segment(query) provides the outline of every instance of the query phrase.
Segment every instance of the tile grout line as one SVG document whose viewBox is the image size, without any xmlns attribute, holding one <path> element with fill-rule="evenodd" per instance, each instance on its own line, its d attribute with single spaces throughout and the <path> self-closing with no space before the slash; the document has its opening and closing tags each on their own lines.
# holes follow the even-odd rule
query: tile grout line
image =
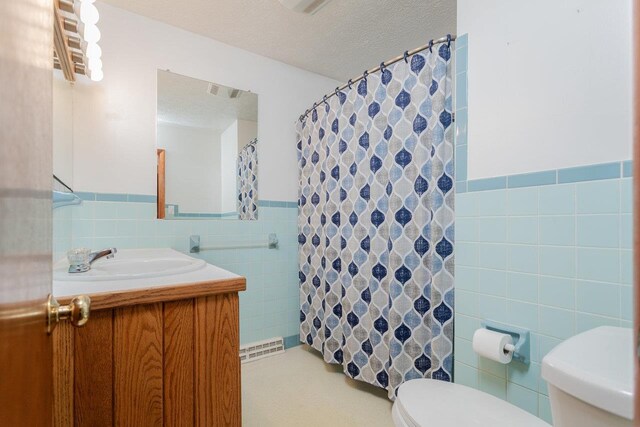
<svg viewBox="0 0 640 427">
<path fill-rule="evenodd" d="M 578 317 L 584 315 L 593 319 L 597 322 L 605 322 L 613 321 L 616 325 L 622 322 L 622 263 L 623 242 L 622 238 L 623 224 L 622 204 L 624 195 L 622 191 L 622 180 L 615 185 L 620 195 L 615 211 L 604 213 L 578 212 L 578 186 L 589 181 L 566 183 L 572 189 L 572 214 L 557 215 L 540 213 L 541 191 L 536 191 L 536 215 L 527 214 L 517 215 L 506 214 L 488 215 L 480 215 L 480 196 L 463 196 L 474 200 L 470 205 L 474 213 L 459 217 L 467 220 L 473 236 L 470 240 L 458 240 L 458 243 L 469 244 L 469 250 L 473 250 L 470 265 L 458 264 L 473 273 L 472 279 L 478 280 L 477 288 L 461 289 L 461 291 L 468 292 L 473 303 L 471 319 L 481 320 L 477 297 L 482 295 L 492 298 L 502 298 L 508 306 L 511 301 L 518 301 L 527 305 L 536 304 L 538 316 L 538 331 L 540 319 L 540 308 L 545 307 L 569 314 L 573 322 L 571 334 L 575 334 L 578 329 Z M 542 275 L 541 258 L 537 258 L 536 272 L 512 270 L 513 258 L 512 247 L 555 248 L 570 248 L 575 267 L 569 276 Z M 618 307 L 615 314 L 579 309 L 577 287 L 582 282 L 602 283 L 613 286 L 619 290 L 620 296 L 615 303 Z M 580 249 L 605 251 L 617 254 L 619 262 L 616 269 L 619 280 L 579 278 L 578 253 Z M 618 217 L 617 232 L 618 244 L 614 246 L 604 247 L 599 244 L 577 244 L 580 239 L 578 219 L 582 217 L 608 216 Z M 556 277 L 569 281 L 573 294 L 573 307 L 568 308 L 540 303 L 540 279 L 544 277 Z M 540 218 L 561 216 L 575 219 L 572 224 L 574 243 L 565 245 L 541 244 L 542 239 L 541 232 L 542 226 Z M 511 292 L 508 277 L 511 273 L 535 276 L 537 301 L 515 298 Z M 512 219 L 517 217 L 536 219 L 536 242 L 515 242 L 513 223 Z M 497 242 L 486 242 L 480 238 L 482 222 L 483 218 L 503 219 L 505 228 L 504 240 Z M 475 278 L 481 271 L 494 271 L 507 275 L 506 290 L 493 295 L 485 291 L 479 277 Z M 506 267 L 486 266 L 480 264 L 480 245 L 499 247 L 504 246 L 506 257 Z M 537 332 L 532 335 L 559 342 L 561 338 Z M 513 193 L 509 187 L 493 191 L 506 191 L 507 210 Z M 539 385 L 538 389 L 528 389 L 538 393 L 539 403 L 543 398 L 548 399 Z M 509 382 L 515 383 L 507 370 L 507 388 Z M 477 370 L 484 370 L 480 367 L 468 366 Z M 458 312 L 464 317 L 464 312 Z M 509 306 L 505 312 L 509 313 Z M 536 344 L 536 354 L 538 349 Z"/>
<path fill-rule="evenodd" d="M 575 220 L 574 221 L 574 240 L 576 243 L 574 250 L 574 260 L 575 268 L 573 282 L 572 286 L 574 293 L 574 305 L 575 309 L 573 315 L 574 320 L 573 331 L 574 335 L 577 327 L 577 319 L 578 297 L 577 280 L 579 267 L 578 266 L 579 261 L 577 245 L 578 241 L 578 219 L 577 221 L 578 213 L 578 188 L 577 184 L 573 184 L 573 199 Z"/>
</svg>

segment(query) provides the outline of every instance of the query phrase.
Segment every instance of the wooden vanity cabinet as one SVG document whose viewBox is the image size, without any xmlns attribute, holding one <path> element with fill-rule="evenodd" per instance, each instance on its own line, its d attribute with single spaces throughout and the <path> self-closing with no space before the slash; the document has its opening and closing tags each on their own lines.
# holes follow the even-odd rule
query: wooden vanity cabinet
<svg viewBox="0 0 640 427">
<path fill-rule="evenodd" d="M 234 285 L 228 284 L 220 292 L 197 296 L 174 299 L 167 295 L 177 296 L 165 289 L 163 298 L 147 293 L 140 294 L 140 298 L 111 296 L 103 298 L 92 297 L 92 309 L 89 322 L 83 328 L 73 328 L 69 322 L 63 322 L 54 331 L 54 426 L 69 426 L 241 426 L 241 415 L 238 290 L 246 288 L 243 278 Z"/>
</svg>

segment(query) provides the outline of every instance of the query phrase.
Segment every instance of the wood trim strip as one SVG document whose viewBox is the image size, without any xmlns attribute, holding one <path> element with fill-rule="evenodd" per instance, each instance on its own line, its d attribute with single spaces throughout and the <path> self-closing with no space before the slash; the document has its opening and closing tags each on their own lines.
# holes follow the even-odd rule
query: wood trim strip
<svg viewBox="0 0 640 427">
<path fill-rule="evenodd" d="M 67 44 L 67 37 L 65 34 L 63 18 L 61 16 L 59 10 L 59 2 L 56 0 L 54 7 L 54 21 L 53 26 L 54 34 L 53 38 L 55 51 L 59 60 L 60 66 L 66 80 L 73 82 L 75 81 L 74 67 L 74 63 L 71 56 L 71 52 Z"/>
<path fill-rule="evenodd" d="M 206 318 L 206 314 L 207 304 L 206 297 L 200 297 L 195 300 L 194 305 L 194 340 L 195 344 L 194 363 L 194 381 L 196 396 L 194 403 L 194 421 L 193 425 L 197 427 L 208 425 L 207 409 L 212 398 L 212 392 L 207 385 L 209 381 L 208 372 L 206 367 L 209 363 L 206 349 L 209 348 L 210 342 L 207 337 Z"/>
<path fill-rule="evenodd" d="M 133 290 L 127 290 L 105 293 L 89 294 L 91 298 L 91 307 L 92 311 L 143 304 L 147 304 L 172 301 L 183 299 L 195 298 L 212 295 L 243 291 L 246 289 L 246 280 L 243 276 L 237 278 L 211 281 L 197 282 L 186 284 L 179 284 L 167 286 L 162 286 Z M 62 304 L 68 304 L 72 297 L 61 297 L 57 300 Z"/>
<path fill-rule="evenodd" d="M 164 408 L 164 421 L 166 426 L 188 427 L 193 425 L 194 411 L 194 362 L 193 355 L 195 351 L 194 346 L 194 299 L 164 303 L 164 375 L 163 380 L 164 396 L 163 400 Z"/>
<path fill-rule="evenodd" d="M 60 10 L 64 11 L 68 13 L 74 13 L 73 4 L 73 0 L 66 0 L 68 1 L 62 0 L 57 0 L 57 4 Z"/>
<path fill-rule="evenodd" d="M 215 361 L 212 384 L 222 384 L 223 393 L 215 393 L 214 419 L 215 425 L 235 426 L 241 427 L 241 367 L 239 353 L 239 298 L 237 293 L 206 297 L 209 301 L 213 300 L 215 310 L 214 317 L 209 319 L 210 325 L 213 329 L 213 356 Z"/>
<path fill-rule="evenodd" d="M 196 412 L 195 426 L 241 426 L 241 409 L 239 339 L 239 326 L 238 322 L 239 314 L 238 295 L 234 293 L 197 298 L 195 305 L 195 337 L 196 407 Z"/>
<path fill-rule="evenodd" d="M 114 426 L 163 426 L 163 312 L 161 303 L 121 308 L 114 310 L 114 356 L 113 360 L 114 370 Z"/>
<path fill-rule="evenodd" d="M 165 219 L 165 206 L 166 202 L 165 193 L 165 168 L 166 154 L 164 149 L 157 149 L 157 219 Z"/>
<path fill-rule="evenodd" d="M 68 322 L 61 322 L 53 332 L 53 381 L 54 385 L 53 404 L 53 425 L 59 427 L 74 427 L 74 333 L 72 325 Z"/>
<path fill-rule="evenodd" d="M 91 313 L 89 322 L 83 328 L 74 328 L 74 363 L 71 368 L 74 372 L 74 410 L 75 426 L 83 427 L 113 426 L 113 404 L 114 400 L 113 389 L 113 311 L 109 310 L 101 312 Z"/>
</svg>

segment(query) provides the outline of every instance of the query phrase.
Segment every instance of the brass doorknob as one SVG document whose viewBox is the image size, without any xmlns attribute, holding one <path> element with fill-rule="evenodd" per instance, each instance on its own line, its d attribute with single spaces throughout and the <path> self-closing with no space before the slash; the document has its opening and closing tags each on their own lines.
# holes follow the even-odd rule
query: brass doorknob
<svg viewBox="0 0 640 427">
<path fill-rule="evenodd" d="M 89 296 L 83 295 L 77 296 L 72 299 L 68 305 L 60 305 L 56 299 L 50 294 L 47 304 L 47 329 L 48 333 L 51 333 L 60 320 L 69 320 L 73 326 L 78 327 L 84 326 L 89 321 L 91 301 Z"/>
</svg>

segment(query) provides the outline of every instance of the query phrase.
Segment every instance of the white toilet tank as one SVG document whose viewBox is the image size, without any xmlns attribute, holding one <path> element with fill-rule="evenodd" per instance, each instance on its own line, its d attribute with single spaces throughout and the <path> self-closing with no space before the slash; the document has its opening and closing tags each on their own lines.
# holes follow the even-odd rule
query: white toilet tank
<svg viewBox="0 0 640 427">
<path fill-rule="evenodd" d="M 632 330 L 628 328 L 610 327 L 599 327 L 572 337 L 561 343 L 546 355 L 542 363 L 542 376 L 548 383 L 553 423 L 554 427 L 620 427 L 633 425 L 633 369 Z"/>
</svg>

